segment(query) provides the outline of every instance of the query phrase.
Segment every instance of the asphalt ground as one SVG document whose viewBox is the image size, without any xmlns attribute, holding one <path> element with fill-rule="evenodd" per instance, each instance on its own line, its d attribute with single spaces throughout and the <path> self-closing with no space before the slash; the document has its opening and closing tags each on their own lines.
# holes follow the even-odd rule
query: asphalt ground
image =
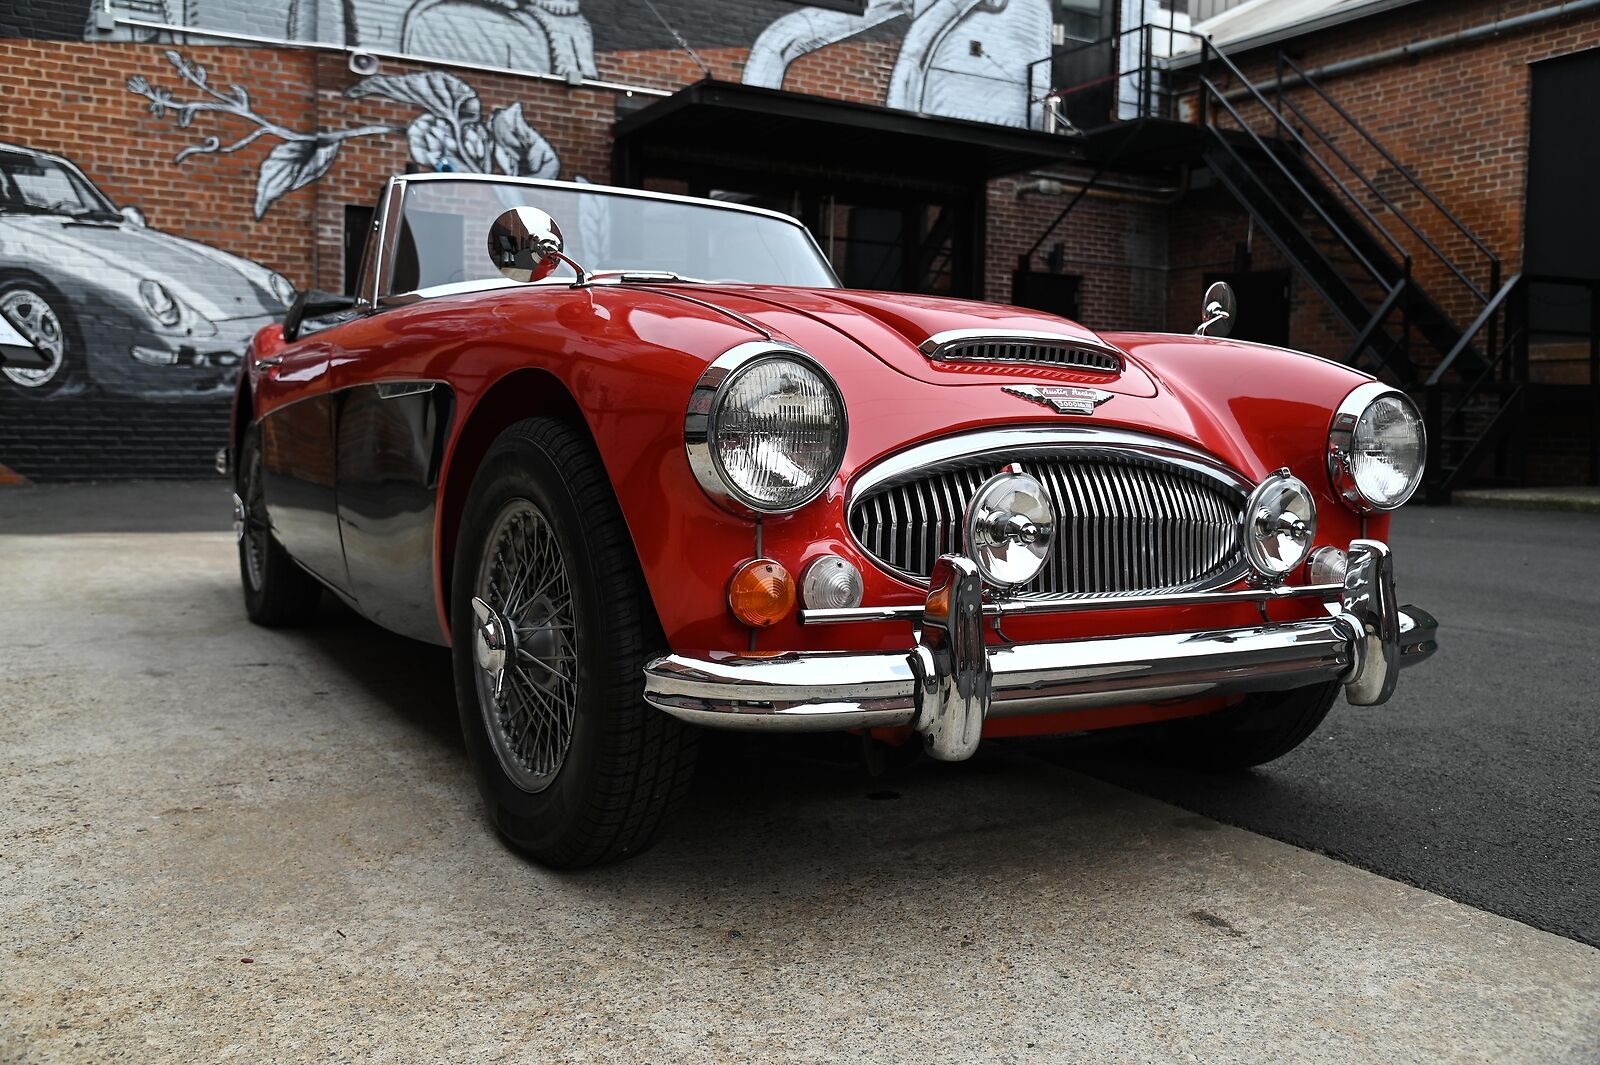
<svg viewBox="0 0 1600 1065">
<path fill-rule="evenodd" d="M 1410 507 L 1397 514 L 1392 535 L 1399 599 L 1428 609 L 1440 622 L 1440 650 L 1431 660 L 1402 674 L 1396 696 L 1380 708 L 1357 708 L 1340 701 L 1317 732 L 1294 752 L 1260 769 L 1221 777 L 1189 774 L 1126 756 L 1114 744 L 1061 746 L 1051 756 L 1063 763 L 1202 814 L 1345 860 L 1368 869 L 1592 945 L 1600 945 L 1600 514 Z"/>
<path fill-rule="evenodd" d="M 995 744 L 964 766 L 919 765 L 882 780 L 865 777 L 842 743 L 713 743 L 683 816 L 655 849 L 627 863 L 579 874 L 552 874 L 508 851 L 484 825 L 457 732 L 446 654 L 389 635 L 334 606 L 307 630 L 268 633 L 243 621 L 224 487 L 214 484 L 39 487 L 0 495 L 0 1062 L 296 1060 L 917 1061 L 1600 1061 L 1600 952 L 1575 940 L 1593 913 L 1593 721 L 1556 703 L 1594 685 L 1592 574 L 1579 574 L 1595 528 L 1564 516 L 1422 511 L 1400 517 L 1401 595 L 1437 613 L 1447 643 L 1384 710 L 1339 709 L 1303 752 L 1241 778 L 1189 782 L 1136 769 L 1112 744 Z M 1498 915 L 1514 899 L 1568 939 Z"/>
</svg>

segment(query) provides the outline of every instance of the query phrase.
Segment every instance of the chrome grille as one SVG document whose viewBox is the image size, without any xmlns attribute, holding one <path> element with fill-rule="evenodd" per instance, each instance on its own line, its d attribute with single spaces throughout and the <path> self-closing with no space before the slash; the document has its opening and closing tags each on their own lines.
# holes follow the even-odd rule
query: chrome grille
<svg viewBox="0 0 1600 1065">
<path fill-rule="evenodd" d="M 1035 581 L 1017 591 L 1024 595 L 1112 594 L 1183 590 L 1223 583 L 1243 573 L 1239 534 L 1243 492 L 1192 469 L 1140 453 L 1101 448 L 1069 448 L 1020 457 L 1023 469 L 1040 480 L 1052 497 L 1058 517 L 1050 562 Z M 869 489 L 851 503 L 849 523 L 856 540 L 869 555 L 888 568 L 926 580 L 939 554 L 964 551 L 963 514 L 981 484 L 1010 460 L 1000 455 L 957 459 Z"/>
</svg>

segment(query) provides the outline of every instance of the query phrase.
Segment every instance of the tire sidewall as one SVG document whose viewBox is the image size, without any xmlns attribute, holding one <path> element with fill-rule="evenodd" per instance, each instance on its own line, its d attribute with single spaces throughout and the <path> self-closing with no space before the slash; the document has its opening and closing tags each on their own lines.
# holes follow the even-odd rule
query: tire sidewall
<svg viewBox="0 0 1600 1065">
<path fill-rule="evenodd" d="M 451 625 L 457 700 L 466 748 L 495 828 L 519 846 L 537 852 L 568 834 L 575 819 L 583 817 L 594 785 L 605 715 L 614 712 L 603 697 L 607 670 L 617 666 L 598 651 L 609 644 L 605 612 L 599 598 L 596 558 L 588 541 L 577 532 L 583 528 L 582 516 L 566 482 L 572 471 L 562 471 L 543 448 L 523 437 L 510 437 L 495 445 L 474 479 L 457 541 L 451 588 Z M 476 682 L 471 601 L 474 595 L 486 535 L 504 505 L 516 498 L 526 499 L 542 512 L 559 545 L 571 589 L 578 646 L 576 655 L 578 703 L 569 748 L 553 782 L 534 794 L 523 790 L 505 774 L 489 736 Z"/>
</svg>

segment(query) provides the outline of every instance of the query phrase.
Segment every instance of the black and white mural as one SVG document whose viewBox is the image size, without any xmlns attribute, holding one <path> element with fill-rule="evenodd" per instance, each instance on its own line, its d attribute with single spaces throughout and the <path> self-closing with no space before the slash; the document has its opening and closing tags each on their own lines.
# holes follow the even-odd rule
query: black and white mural
<svg viewBox="0 0 1600 1065">
<path fill-rule="evenodd" d="M 477 92 L 461 78 L 444 71 L 368 76 L 352 84 L 344 94 L 350 98 L 379 97 L 414 106 L 423 112 L 407 126 L 361 125 L 336 130 L 297 130 L 257 113 L 248 89 L 239 85 L 213 86 L 205 66 L 192 63 L 176 50 L 165 54 L 181 86 L 172 90 L 138 75 L 127 80 L 127 90 L 146 99 L 149 112 L 157 117 L 171 117 L 177 127 L 191 130 L 200 116 L 232 127 L 226 136 L 202 132 L 198 140 L 177 152 L 173 161 L 179 165 L 198 155 L 234 153 L 264 138 L 275 143 L 258 167 L 254 204 L 255 217 L 260 219 L 279 197 L 307 185 L 329 172 L 345 142 L 364 137 L 404 135 L 415 163 L 427 170 L 488 173 L 551 178 L 558 176 L 561 161 L 549 142 L 526 122 L 520 102 L 492 110 L 486 117 Z"/>
<path fill-rule="evenodd" d="M 802 5 L 781 0 L 656 0 L 657 19 L 649 8 L 624 0 L 286 0 L 247 4 L 233 0 L 110 0 L 111 28 L 100 11 L 90 20 L 87 40 L 204 41 L 206 29 L 256 35 L 270 40 L 311 41 L 487 67 L 581 79 L 598 76 L 598 52 L 674 48 L 680 37 L 690 45 L 749 47 L 742 80 L 750 84 L 781 88 L 790 64 L 811 52 L 867 34 L 898 41 L 898 53 L 882 102 L 889 107 L 1015 126 L 1040 127 L 1051 51 L 1052 0 L 866 0 L 861 4 Z"/>
<path fill-rule="evenodd" d="M 791 63 L 815 50 L 850 39 L 898 18 L 906 23 L 884 101 L 886 106 L 920 113 L 1017 126 L 1040 127 L 1042 99 L 1048 90 L 1050 43 L 1052 17 L 1050 0 L 870 0 L 864 13 L 854 14 L 823 7 L 807 7 L 778 17 L 754 40 L 742 79 L 748 84 L 779 88 Z"/>
<path fill-rule="evenodd" d="M 0 144 L 0 313 L 42 353 L 40 368 L 0 367 L 0 382 L 12 395 L 40 399 L 74 394 L 90 388 L 145 398 L 194 399 L 231 392 L 241 351 L 256 331 L 283 314 L 296 292 L 285 278 L 245 258 L 161 231 L 147 222 L 137 206 L 117 206 L 70 160 L 19 145 Z"/>
</svg>

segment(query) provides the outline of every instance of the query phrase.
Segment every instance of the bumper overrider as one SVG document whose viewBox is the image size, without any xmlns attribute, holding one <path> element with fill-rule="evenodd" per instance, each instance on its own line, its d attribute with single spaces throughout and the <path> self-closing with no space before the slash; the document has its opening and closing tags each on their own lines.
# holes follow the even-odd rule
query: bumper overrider
<svg viewBox="0 0 1600 1065">
<path fill-rule="evenodd" d="M 972 560 L 959 555 L 942 555 L 934 569 L 924 607 L 811 611 L 805 623 L 908 619 L 921 624 L 919 640 L 905 652 L 795 652 L 769 657 L 664 655 L 645 668 L 645 699 L 681 720 L 710 727 L 796 731 L 824 731 L 909 725 L 924 738 L 928 753 L 941 760 L 963 760 L 976 751 L 985 717 L 1035 714 L 1231 694 L 1286 690 L 1332 680 L 1343 681 L 1347 700 L 1354 705 L 1380 705 L 1392 695 L 1400 668 L 1425 660 L 1435 652 L 1437 621 L 1419 607 L 1396 605 L 1391 550 L 1378 540 L 1352 541 L 1344 585 L 1283 586 L 1235 591 L 1045 600 L 984 601 L 983 583 Z M 1327 605 L 1328 617 L 1217 630 L 1108 637 L 1044 643 L 985 645 L 986 620 L 1014 614 L 1249 602 L 1316 596 Z"/>
</svg>

